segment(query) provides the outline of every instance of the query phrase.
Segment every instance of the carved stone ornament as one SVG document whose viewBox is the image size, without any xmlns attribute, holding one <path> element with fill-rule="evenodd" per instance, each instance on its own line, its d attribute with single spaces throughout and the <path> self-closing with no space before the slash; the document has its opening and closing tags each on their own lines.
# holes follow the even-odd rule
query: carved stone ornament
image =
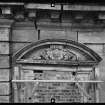
<svg viewBox="0 0 105 105">
<path fill-rule="evenodd" d="M 63 61 L 76 60 L 77 59 L 76 55 L 71 52 L 70 53 L 70 49 L 64 48 L 63 47 L 63 46 L 52 45 L 52 46 L 49 47 L 51 48 L 44 49 L 38 52 L 37 51 L 37 55 L 36 53 L 32 58 L 34 60 L 38 60 L 36 59 L 41 60 L 39 59 L 44 60 L 65 60 Z"/>
</svg>

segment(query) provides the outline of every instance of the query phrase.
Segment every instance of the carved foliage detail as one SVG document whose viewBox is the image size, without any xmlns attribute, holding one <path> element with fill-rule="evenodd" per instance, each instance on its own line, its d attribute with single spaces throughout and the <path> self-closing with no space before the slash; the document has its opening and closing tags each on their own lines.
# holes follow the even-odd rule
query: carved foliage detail
<svg viewBox="0 0 105 105">
<path fill-rule="evenodd" d="M 40 51 L 36 54 L 34 55 L 32 59 L 35 60 L 36 59 L 49 60 L 65 60 L 63 61 L 76 60 L 77 59 L 76 55 L 71 52 L 70 49 L 64 48 L 62 47 L 64 46 L 53 45 L 51 46 L 49 47 L 51 48 L 44 49 Z"/>
</svg>

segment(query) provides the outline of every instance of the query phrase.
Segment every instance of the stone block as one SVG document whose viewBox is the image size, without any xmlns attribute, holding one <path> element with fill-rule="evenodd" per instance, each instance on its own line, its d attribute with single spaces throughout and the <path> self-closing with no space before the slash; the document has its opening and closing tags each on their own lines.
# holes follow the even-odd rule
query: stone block
<svg viewBox="0 0 105 105">
<path fill-rule="evenodd" d="M 0 96 L 0 103 L 9 103 L 9 96 Z"/>
<path fill-rule="evenodd" d="M 77 41 L 77 32 L 76 32 L 65 30 L 66 36 L 66 37 L 68 40 L 72 40 Z"/>
<path fill-rule="evenodd" d="M 30 43 L 13 43 L 13 53 L 15 53 L 19 50 L 28 45 Z"/>
<path fill-rule="evenodd" d="M 5 42 L 0 42 L 0 54 L 9 54 L 9 43 Z"/>
<path fill-rule="evenodd" d="M 10 91 L 9 93 L 9 83 L 0 83 L 0 95 L 9 95 Z"/>
<path fill-rule="evenodd" d="M 105 43 L 103 46 L 103 56 L 105 56 Z"/>
<path fill-rule="evenodd" d="M 9 81 L 9 69 L 0 69 L 0 81 Z"/>
<path fill-rule="evenodd" d="M 47 39 L 60 38 L 64 38 L 65 40 L 66 36 L 65 31 L 60 30 L 54 31 L 56 30 L 40 30 L 40 39 Z"/>
<path fill-rule="evenodd" d="M 79 32 L 78 35 L 78 41 L 82 43 L 105 43 L 105 32 Z"/>
<path fill-rule="evenodd" d="M 26 30 L 13 30 L 13 34 L 12 32 L 13 36 L 13 38 L 12 36 L 13 41 L 26 42 L 34 42 L 38 40 L 38 31 L 36 30 L 29 29 L 31 30 L 28 29 Z"/>
<path fill-rule="evenodd" d="M 40 39 L 54 38 L 68 39 L 71 40 L 77 40 L 77 32 L 74 32 L 66 30 L 40 30 Z"/>
<path fill-rule="evenodd" d="M 99 97 L 100 95 L 99 100 L 100 103 L 105 103 L 105 84 L 101 84 L 101 86 L 99 87 L 101 87 L 99 91 L 100 92 Z"/>
<path fill-rule="evenodd" d="M 0 28 L 0 41 L 9 41 L 9 33 L 10 29 L 6 28 Z"/>
<path fill-rule="evenodd" d="M 100 83 L 99 86 L 99 102 L 101 103 L 105 103 L 105 55 L 103 53 L 102 59 L 103 59 L 100 63 L 98 67 L 99 67 L 99 79 L 103 81 L 104 81 L 104 83 Z"/>
<path fill-rule="evenodd" d="M 94 51 L 102 57 L 103 53 L 103 45 L 102 44 L 96 45 L 98 44 L 87 44 L 85 45 Z"/>
<path fill-rule="evenodd" d="M 9 66 L 9 56 L 0 56 L 0 68 L 8 68 Z"/>
</svg>

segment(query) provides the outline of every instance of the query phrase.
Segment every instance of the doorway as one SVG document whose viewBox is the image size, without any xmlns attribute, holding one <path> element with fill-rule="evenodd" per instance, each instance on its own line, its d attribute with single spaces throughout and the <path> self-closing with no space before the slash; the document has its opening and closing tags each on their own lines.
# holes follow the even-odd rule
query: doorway
<svg viewBox="0 0 105 105">
<path fill-rule="evenodd" d="M 13 70 L 13 80 L 14 102 L 25 103 L 51 103 L 49 102 L 58 103 L 74 103 L 74 102 L 78 103 L 93 102 L 93 103 L 97 101 L 97 97 L 98 91 L 96 94 L 97 83 L 101 81 L 96 81 L 95 68 L 101 60 L 100 56 L 84 45 L 73 41 L 61 39 L 46 39 L 48 40 L 44 40 L 37 42 L 33 43 L 25 47 L 21 50 L 16 53 L 13 57 L 13 61 L 14 65 Z"/>
</svg>

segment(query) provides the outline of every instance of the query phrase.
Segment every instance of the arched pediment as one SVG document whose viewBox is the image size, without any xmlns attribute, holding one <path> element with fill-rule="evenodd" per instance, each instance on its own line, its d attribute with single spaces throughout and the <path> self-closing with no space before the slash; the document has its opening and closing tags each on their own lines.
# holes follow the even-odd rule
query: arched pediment
<svg viewBox="0 0 105 105">
<path fill-rule="evenodd" d="M 98 63 L 102 60 L 100 56 L 92 50 L 86 46 L 82 44 L 71 40 L 61 39 L 47 39 L 45 40 L 41 40 L 37 42 L 32 43 L 18 51 L 13 57 L 13 62 L 14 62 L 18 61 L 16 62 L 27 63 L 46 63 L 55 64 L 59 63 L 63 64 L 61 63 L 68 64 L 81 64 L 92 63 L 90 64 Z"/>
</svg>

